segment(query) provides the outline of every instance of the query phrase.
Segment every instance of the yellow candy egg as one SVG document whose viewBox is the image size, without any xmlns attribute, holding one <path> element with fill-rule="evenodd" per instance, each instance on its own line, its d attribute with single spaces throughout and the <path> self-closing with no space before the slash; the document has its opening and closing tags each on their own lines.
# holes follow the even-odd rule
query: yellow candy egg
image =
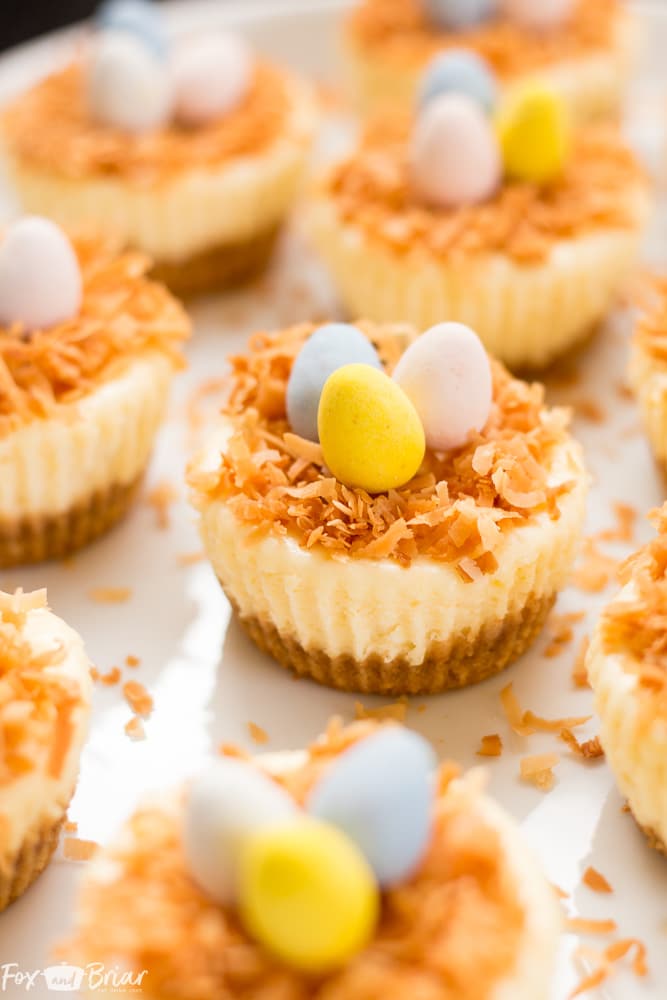
<svg viewBox="0 0 667 1000">
<path fill-rule="evenodd" d="M 570 151 L 570 131 L 565 107 L 561 99 L 549 88 L 536 85 L 524 88 L 501 112 L 498 123 L 499 135 L 506 174 L 513 179 L 540 184 L 546 184 L 556 179 L 563 173 Z"/>
<path fill-rule="evenodd" d="M 318 411 L 318 431 L 326 464 L 334 476 L 347 486 L 361 488 L 373 494 L 402 486 L 411 480 L 418 471 L 425 453 L 424 431 L 416 409 L 402 389 L 383 372 L 364 364 L 349 364 L 338 369 L 329 377 L 323 388 Z"/>
<path fill-rule="evenodd" d="M 241 916 L 248 932 L 278 959 L 298 969 L 312 973 L 324 973 L 342 965 L 367 945 L 374 931 L 379 914 L 379 892 L 371 869 L 356 844 L 336 828 L 320 821 L 305 818 L 264 829 L 249 837 L 241 853 L 239 879 Z"/>
</svg>

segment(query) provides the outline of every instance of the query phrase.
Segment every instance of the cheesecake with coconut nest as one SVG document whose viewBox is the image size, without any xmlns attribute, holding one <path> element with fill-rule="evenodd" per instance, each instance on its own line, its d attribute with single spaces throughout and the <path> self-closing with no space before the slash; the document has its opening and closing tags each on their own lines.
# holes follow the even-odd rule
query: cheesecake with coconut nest
<svg viewBox="0 0 667 1000">
<path fill-rule="evenodd" d="M 565 100 L 573 118 L 582 122 L 618 115 L 622 107 L 625 90 L 638 48 L 639 29 L 633 14 L 621 0 L 527 0 L 466 4 L 444 0 L 362 0 L 347 17 L 344 32 L 345 69 L 351 98 L 364 115 L 390 105 L 395 109 L 408 107 L 417 94 L 421 74 L 430 61 L 461 47 L 471 49 L 488 61 L 498 75 L 504 92 L 510 94 L 528 81 L 546 83 L 556 88 Z"/>
<path fill-rule="evenodd" d="M 291 73 L 253 55 L 239 36 L 214 33 L 176 43 L 159 58 L 141 34 L 112 26 L 93 34 L 84 53 L 68 66 L 43 79 L 13 101 L 2 114 L 2 138 L 11 179 L 24 210 L 44 214 L 70 228 L 86 225 L 102 233 L 114 233 L 126 246 L 147 253 L 154 262 L 154 274 L 178 294 L 187 295 L 232 288 L 259 274 L 268 264 L 284 220 L 296 196 L 315 128 L 316 104 L 307 85 Z"/>
<path fill-rule="evenodd" d="M 605 609 L 593 634 L 586 661 L 587 670 L 601 724 L 600 738 L 605 755 L 622 794 L 626 796 L 633 815 L 652 845 L 667 854 L 667 797 L 664 779 L 664 765 L 667 743 L 667 504 L 649 516 L 658 534 L 622 565 L 620 573 L 622 589 Z"/>
<path fill-rule="evenodd" d="M 480 681 L 504 668 L 531 646 L 568 575 L 582 524 L 588 483 L 580 448 L 567 432 L 567 413 L 544 406 L 543 387 L 515 379 L 487 356 L 472 330 L 448 323 L 420 336 L 406 326 L 303 326 L 252 336 L 247 353 L 232 358 L 228 400 L 222 420 L 188 471 L 205 550 L 243 626 L 258 645 L 296 673 L 341 689 L 390 694 L 430 693 Z M 303 376 L 305 354 L 321 378 L 323 363 L 332 384 L 315 386 L 315 413 L 319 408 L 320 440 L 294 403 L 294 382 Z M 376 476 L 409 447 L 404 439 L 412 420 L 422 435 L 411 465 L 383 484 Z M 378 352 L 375 364 L 348 364 L 339 344 L 352 334 Z M 412 376 L 424 360 L 435 376 L 430 387 L 420 387 Z M 346 378 L 352 383 L 340 411 L 325 412 Z M 410 397 L 389 403 L 369 391 L 366 378 L 381 390 Z M 360 465 L 356 477 L 348 466 L 357 451 Z M 339 455 L 331 435 L 341 435 Z M 380 427 L 369 425 L 381 413 Z"/>
<path fill-rule="evenodd" d="M 425 328 L 445 317 L 473 326 L 490 352 L 515 371 L 543 369 L 587 340 L 610 312 L 636 266 L 639 246 L 649 207 L 648 184 L 637 159 L 615 129 L 604 126 L 571 131 L 562 106 L 552 91 L 533 89 L 497 109 L 495 121 L 465 92 L 436 95 L 414 114 L 386 113 L 370 122 L 356 148 L 316 179 L 307 213 L 307 227 L 348 313 L 380 322 L 404 321 Z"/>
<path fill-rule="evenodd" d="M 212 1000 L 218 996 L 326 1000 L 418 995 L 441 1000 L 542 1000 L 548 996 L 561 923 L 555 895 L 524 844 L 516 825 L 485 795 L 479 772 L 459 777 L 455 765 L 431 763 L 432 751 L 419 736 L 396 726 L 362 722 L 346 729 L 334 720 L 323 737 L 305 751 L 254 758 L 217 758 L 188 788 L 140 807 L 113 842 L 88 865 L 78 902 L 73 936 L 59 954 L 80 967 L 90 961 L 119 964 L 130 974 L 144 972 L 142 994 L 151 1000 Z M 426 828 L 412 870 L 397 877 L 386 868 L 388 842 L 399 850 L 391 859 L 404 867 L 414 852 L 397 795 L 397 783 L 406 795 L 420 788 L 417 811 Z M 403 765 L 410 756 L 411 770 L 375 772 L 399 753 Z M 351 943 L 351 922 L 362 916 L 363 930 Z M 352 817 L 366 816 L 364 828 L 352 829 Z M 324 787 L 331 808 L 322 809 Z M 351 766 L 359 780 L 348 781 Z M 294 854 L 306 842 L 309 850 Z"/>
<path fill-rule="evenodd" d="M 0 910 L 4 909 L 27 889 L 47 865 L 55 848 L 78 777 L 79 760 L 88 725 L 92 684 L 89 665 L 80 636 L 48 610 L 45 590 L 25 595 L 19 591 L 14 594 L 0 593 Z"/>
<path fill-rule="evenodd" d="M 65 557 L 107 531 L 125 514 L 136 496 L 166 409 L 173 373 L 184 365 L 181 347 L 190 334 L 190 323 L 182 308 L 163 286 L 147 279 L 148 260 L 136 253 L 117 253 L 113 246 L 90 238 L 71 239 L 47 219 L 26 217 L 11 226 L 0 241 L 0 568 Z"/>
</svg>

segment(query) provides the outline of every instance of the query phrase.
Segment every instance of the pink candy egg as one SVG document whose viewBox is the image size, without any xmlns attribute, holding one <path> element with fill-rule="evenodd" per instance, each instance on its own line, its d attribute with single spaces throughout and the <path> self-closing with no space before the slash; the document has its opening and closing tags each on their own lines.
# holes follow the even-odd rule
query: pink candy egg
<svg viewBox="0 0 667 1000">
<path fill-rule="evenodd" d="M 8 228 L 0 245 L 0 325 L 7 326 L 17 323 L 29 331 L 50 327 L 75 317 L 80 310 L 82 298 L 82 280 L 78 260 L 71 244 L 62 230 L 50 220 L 35 216 L 27 216 L 17 221 Z"/>
<path fill-rule="evenodd" d="M 229 33 L 201 37 L 184 44 L 175 54 L 173 71 L 174 111 L 177 118 L 186 125 L 198 125 L 227 114 L 239 104 L 249 91 L 253 73 L 253 59 L 248 47 L 240 37 Z"/>
<path fill-rule="evenodd" d="M 556 28 L 570 16 L 574 6 L 574 0 L 502 0 L 502 9 L 507 18 L 527 28 L 537 30 L 544 30 Z"/>
<path fill-rule="evenodd" d="M 466 443 L 471 432 L 480 432 L 488 420 L 492 404 L 492 379 L 489 359 L 479 337 L 468 327 L 462 324 L 450 322 L 440 324 L 430 329 L 409 346 L 394 370 L 393 377 L 413 403 L 422 421 L 427 445 L 431 450 L 442 451 L 458 448 Z"/>
<path fill-rule="evenodd" d="M 445 207 L 478 203 L 490 197 L 498 187 L 501 175 L 501 159 L 498 140 L 488 119 L 481 107 L 469 97 L 461 94 L 446 94 L 431 101 L 419 115 L 413 133 L 411 147 L 411 169 L 413 181 L 422 199 L 436 206 Z"/>
</svg>

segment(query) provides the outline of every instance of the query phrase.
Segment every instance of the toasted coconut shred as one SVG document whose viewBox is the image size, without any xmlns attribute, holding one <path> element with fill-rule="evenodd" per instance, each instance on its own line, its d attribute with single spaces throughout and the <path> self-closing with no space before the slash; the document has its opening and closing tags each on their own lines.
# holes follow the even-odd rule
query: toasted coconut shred
<svg viewBox="0 0 667 1000">
<path fill-rule="evenodd" d="M 566 928 L 568 931 L 584 935 L 607 935 L 615 932 L 617 928 L 616 922 L 611 919 L 595 919 L 580 917 L 569 917 L 566 921 Z"/>
<path fill-rule="evenodd" d="M 379 925 L 371 943 L 340 970 L 319 978 L 309 977 L 276 961 L 244 933 L 236 914 L 218 905 L 202 893 L 188 873 L 183 855 L 179 817 L 157 807 L 143 808 L 130 822 L 132 838 L 124 838 L 113 853 L 119 869 L 113 879 L 84 888 L 83 912 L 90 915 L 65 953 L 71 962 L 122 960 L 124 968 L 149 971 L 143 986 L 155 995 L 168 994 L 174 1000 L 195 996 L 272 1000 L 363 1000 L 383 996 L 455 1000 L 465 996 L 482 1000 L 491 996 L 497 983 L 513 972 L 525 918 L 516 881 L 508 869 L 498 836 L 476 809 L 477 788 L 471 780 L 456 781 L 454 768 L 443 764 L 435 806 L 433 837 L 419 871 L 406 883 L 385 893 Z M 344 730 L 339 722 L 331 725 L 325 738 L 310 749 L 307 763 L 281 782 L 301 804 L 322 773 L 343 750 L 377 729 L 377 723 L 359 722 Z"/>
<path fill-rule="evenodd" d="M 617 560 L 601 552 L 595 538 L 586 538 L 583 543 L 583 549 L 581 558 L 574 570 L 572 576 L 572 582 L 575 587 L 587 593 L 600 593 L 610 584 L 617 571 L 618 565 Z"/>
<path fill-rule="evenodd" d="M 141 683 L 135 680 L 131 680 L 126 682 L 123 686 L 123 695 L 126 701 L 134 713 L 143 718 L 148 718 L 152 713 L 154 706 L 154 702 L 152 697 Z"/>
<path fill-rule="evenodd" d="M 448 45 L 472 48 L 485 58 L 502 77 L 538 68 L 553 62 L 581 57 L 613 46 L 616 17 L 620 9 L 619 0 L 579 0 L 563 28 L 545 33 L 529 33 L 509 19 L 495 19 L 472 29 L 449 33 L 439 29 L 428 18 L 421 0 L 364 0 L 355 9 L 348 20 L 348 33 L 351 40 L 361 47 L 381 53 L 405 65 L 419 65 L 427 58 Z"/>
<path fill-rule="evenodd" d="M 259 63 L 248 94 L 238 107 L 222 118 L 196 128 L 181 127 L 172 123 L 129 142 L 125 132 L 94 120 L 88 107 L 84 64 L 80 61 L 50 76 L 19 97 L 3 114 L 3 129 L 10 151 L 29 165 L 72 178 L 99 176 L 106 178 L 120 177 L 138 187 L 145 188 L 167 181 L 187 169 L 201 170 L 203 165 L 219 166 L 233 159 L 263 152 L 283 133 L 290 106 L 289 89 L 285 75 L 270 65 Z"/>
<path fill-rule="evenodd" d="M 590 687 L 586 662 L 587 653 L 590 643 L 589 637 L 585 636 L 581 641 L 580 645 L 575 658 L 572 669 L 572 679 L 573 685 L 577 688 L 586 688 Z"/>
<path fill-rule="evenodd" d="M 89 599 L 96 603 L 103 604 L 119 604 L 128 602 L 132 595 L 132 590 L 128 587 L 96 587 L 89 591 L 88 595 Z"/>
<path fill-rule="evenodd" d="M 361 702 L 355 702 L 354 706 L 355 720 L 373 719 L 378 720 L 392 720 L 399 723 L 405 722 L 407 715 L 408 705 L 407 699 L 373 708 L 366 708 Z"/>
<path fill-rule="evenodd" d="M 249 721 L 247 726 L 250 737 L 255 744 L 260 745 L 266 745 L 269 741 L 269 736 L 265 729 L 252 721 Z"/>
<path fill-rule="evenodd" d="M 582 882 L 595 892 L 600 893 L 608 894 L 613 892 L 612 887 L 608 881 L 598 870 L 590 865 L 585 871 L 582 877 Z"/>
<path fill-rule="evenodd" d="M 190 323 L 183 309 L 162 286 L 146 279 L 148 261 L 141 255 L 133 253 L 116 254 L 112 247 L 92 239 L 79 239 L 74 242 L 83 277 L 83 302 L 79 314 L 72 319 L 45 330 L 39 330 L 27 336 L 19 324 L 0 330 L 0 437 L 26 422 L 51 417 L 59 405 L 75 404 L 99 385 L 114 378 L 127 364 L 129 359 L 150 351 L 161 351 L 178 368 L 184 366 L 180 346 L 190 335 Z"/>
<path fill-rule="evenodd" d="M 500 734 L 489 734 L 482 736 L 479 749 L 477 751 L 477 756 L 490 757 L 497 757 L 501 756 L 503 749 L 503 743 Z"/>
<path fill-rule="evenodd" d="M 573 481 L 549 485 L 550 464 L 556 449 L 567 440 L 567 411 L 543 408 L 543 387 L 513 379 L 500 364 L 493 362 L 494 402 L 487 426 L 464 447 L 445 454 L 429 452 L 415 478 L 404 487 L 375 496 L 339 483 L 324 467 L 320 447 L 290 434 L 285 411 L 286 386 L 294 360 L 314 327 L 303 324 L 276 334 L 258 333 L 251 338 L 249 353 L 232 358 L 228 400 L 224 412 L 235 428 L 215 471 L 191 471 L 190 480 L 200 507 L 220 498 L 256 538 L 269 533 L 292 537 L 304 548 L 319 547 L 332 555 L 393 560 L 405 566 L 420 555 L 454 564 L 463 580 L 469 581 L 498 569 L 496 554 L 506 534 L 543 514 L 556 521 L 560 516 L 559 499 L 573 488 Z M 406 328 L 360 326 L 375 344 L 388 372 L 392 371 L 406 344 Z"/>
<path fill-rule="evenodd" d="M 28 616 L 34 611 L 47 608 L 46 590 L 23 594 L 20 590 L 12 595 L 0 592 L 0 787 L 38 769 L 43 769 L 52 778 L 59 779 L 69 749 L 72 730 L 72 713 L 81 701 L 80 690 L 76 681 L 48 668 L 57 667 L 64 659 L 66 649 L 57 641 L 51 649 L 36 655 L 25 635 Z"/>
<path fill-rule="evenodd" d="M 599 540 L 603 542 L 617 542 L 627 544 L 633 543 L 638 513 L 637 509 L 631 505 L 620 501 L 613 502 L 613 511 L 616 521 L 616 527 L 602 531 L 598 535 Z"/>
<path fill-rule="evenodd" d="M 146 737 L 145 728 L 141 719 L 139 716 L 134 716 L 124 725 L 124 730 L 126 734 L 132 741 L 137 742 L 143 741 Z"/>
<path fill-rule="evenodd" d="M 567 727 L 562 729 L 559 735 L 560 737 L 576 755 L 586 760 L 592 760 L 600 758 L 604 756 L 604 751 L 600 742 L 599 736 L 595 736 L 587 740 L 580 742 L 571 730 Z"/>
<path fill-rule="evenodd" d="M 563 650 L 574 638 L 574 631 L 573 626 L 585 618 L 585 611 L 556 614 L 552 613 L 547 622 L 547 629 L 552 638 L 544 652 L 545 658 L 553 658 L 559 655 Z"/>
<path fill-rule="evenodd" d="M 553 770 L 560 760 L 558 754 L 552 753 L 546 753 L 522 758 L 520 762 L 520 776 L 522 780 L 534 784 L 540 791 L 548 791 L 553 787 L 555 780 Z"/>
<path fill-rule="evenodd" d="M 539 732 L 559 733 L 565 728 L 572 728 L 580 726 L 588 722 L 592 716 L 570 717 L 565 717 L 554 719 L 547 719 L 538 715 L 532 711 L 522 709 L 513 689 L 513 685 L 510 681 L 500 692 L 501 705 L 511 729 L 518 735 L 529 736 Z"/>
<path fill-rule="evenodd" d="M 625 667 L 639 674 L 639 690 L 660 698 L 659 703 L 667 705 L 667 503 L 660 508 L 653 510 L 649 517 L 657 531 L 657 536 L 622 564 L 619 574 L 622 583 L 631 585 L 608 605 L 601 619 L 601 634 L 604 652 L 608 654 L 623 654 Z"/>
<path fill-rule="evenodd" d="M 577 987 L 569 994 L 569 1000 L 576 998 L 601 985 L 613 977 L 618 967 L 618 963 L 628 956 L 633 956 L 630 967 L 636 978 L 644 978 L 648 972 L 646 961 L 646 947 L 641 940 L 634 938 L 616 940 L 610 944 L 601 952 L 596 952 L 589 948 L 579 948 L 576 957 L 586 961 L 593 966 L 593 971 L 584 975 Z"/>
<path fill-rule="evenodd" d="M 65 837 L 63 844 L 63 853 L 66 860 L 79 862 L 88 861 L 92 858 L 99 846 L 96 842 L 88 840 L 84 840 L 77 837 Z"/>
<path fill-rule="evenodd" d="M 366 237 L 396 253 L 414 258 L 420 251 L 452 263 L 473 255 L 499 253 L 521 264 L 544 263 L 556 243 L 605 229 L 634 229 L 637 224 L 637 200 L 628 195 L 646 186 L 643 173 L 632 151 L 623 143 L 617 131 L 606 126 L 593 127 L 576 135 L 572 153 L 562 178 L 548 186 L 505 180 L 494 197 L 478 205 L 452 208 L 436 208 L 425 204 L 414 189 L 410 178 L 409 139 L 412 124 L 410 116 L 393 113 L 374 120 L 368 127 L 356 152 L 330 170 L 320 183 L 323 196 L 333 199 L 341 221 L 363 231 Z"/>
</svg>

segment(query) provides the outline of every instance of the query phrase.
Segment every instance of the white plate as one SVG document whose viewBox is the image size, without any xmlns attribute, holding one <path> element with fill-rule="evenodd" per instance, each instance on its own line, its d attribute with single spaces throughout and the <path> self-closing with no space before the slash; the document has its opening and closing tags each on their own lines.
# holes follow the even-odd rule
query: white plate
<svg viewBox="0 0 667 1000">
<path fill-rule="evenodd" d="M 194 771 L 210 749 L 225 740 L 252 747 L 247 725 L 251 720 L 268 731 L 270 749 L 297 748 L 314 738 L 332 714 L 353 718 L 355 697 L 296 682 L 245 639 L 206 563 L 180 567 L 178 557 L 200 547 L 183 488 L 168 531 L 157 530 L 154 512 L 143 502 L 114 533 L 76 558 L 72 567 L 51 566 L 0 575 L 2 589 L 47 587 L 53 608 L 84 635 L 91 656 L 103 671 L 123 663 L 128 653 L 141 657 L 140 669 L 122 671 L 144 683 L 156 700 L 144 743 L 131 743 L 123 729 L 131 714 L 118 688 L 96 687 L 92 728 L 70 817 L 78 823 L 79 836 L 104 843 L 145 791 L 168 786 Z M 590 693 L 573 690 L 569 675 L 579 639 L 592 625 L 598 608 L 611 591 L 594 599 L 572 588 L 562 595 L 558 610 L 586 609 L 576 640 L 556 659 L 543 658 L 547 635 L 510 672 L 472 690 L 419 701 L 409 709 L 408 722 L 431 739 L 442 753 L 470 766 L 480 763 L 475 754 L 482 734 L 501 732 L 507 750 L 489 765 L 492 792 L 519 821 L 552 880 L 569 893 L 569 910 L 590 917 L 612 917 L 618 922 L 618 936 L 640 937 L 647 945 L 650 975 L 643 983 L 625 972 L 596 995 L 618 1000 L 659 998 L 667 995 L 667 861 L 651 852 L 626 813 L 604 762 L 584 765 L 549 736 L 521 739 L 510 734 L 499 705 L 498 692 L 511 679 L 521 703 L 549 717 L 586 714 L 591 708 Z M 241 347 L 249 331 L 334 313 L 334 299 L 318 266 L 293 236 L 262 292 L 202 304 L 195 309 L 196 336 L 189 349 L 190 371 L 179 381 L 171 414 L 152 465 L 150 480 L 180 483 L 192 436 L 183 414 L 194 387 L 221 370 L 226 354 Z M 636 410 L 616 391 L 625 369 L 628 317 L 618 316 L 581 361 L 582 381 L 571 394 L 598 402 L 610 418 L 600 425 L 579 419 L 574 427 L 583 441 L 596 482 L 591 496 L 589 530 L 612 525 L 611 502 L 622 499 L 644 513 L 664 498 L 663 488 L 638 427 Z M 288 2 L 227 5 L 193 0 L 170 7 L 175 31 L 221 23 L 243 23 L 254 42 L 273 55 L 324 79 L 335 80 L 335 29 L 339 3 Z M 57 857 L 35 887 L 0 917 L 0 997 L 2 964 L 13 963 L 26 972 L 48 966 L 52 947 L 67 929 L 79 866 Z M 653 5 L 646 5 L 649 47 L 632 103 L 630 132 L 650 161 L 659 165 L 665 143 L 661 112 L 666 118 L 664 56 L 667 22 Z M 18 50 L 0 59 L 0 100 L 71 52 L 78 33 L 69 31 Z M 518 757 L 545 749 L 562 751 L 556 788 L 546 795 L 518 781 Z M 566 938 L 552 997 L 563 1000 L 580 978 L 570 959 L 577 940 Z M 95 586 L 131 586 L 131 601 L 116 606 L 95 604 L 87 595 Z M 614 886 L 614 895 L 602 897 L 580 886 L 581 875 L 589 864 L 599 868 Z M 666 260 L 664 211 L 659 211 L 646 249 L 651 260 Z M 37 1000 L 52 996 L 41 977 L 29 995 Z M 13 982 L 3 992 L 13 1000 L 24 994 Z M 651 534 L 642 519 L 637 537 Z"/>
</svg>

